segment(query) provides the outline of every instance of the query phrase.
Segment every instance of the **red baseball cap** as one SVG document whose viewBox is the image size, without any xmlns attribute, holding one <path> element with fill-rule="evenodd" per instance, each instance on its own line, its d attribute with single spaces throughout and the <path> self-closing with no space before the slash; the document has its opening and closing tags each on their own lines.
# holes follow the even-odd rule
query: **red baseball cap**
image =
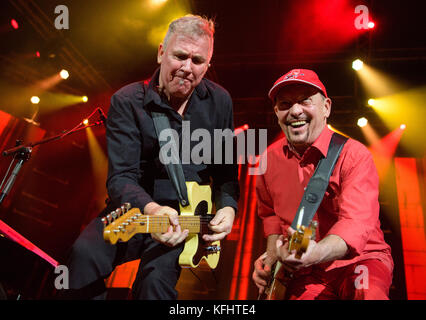
<svg viewBox="0 0 426 320">
<path fill-rule="evenodd" d="M 294 83 L 304 83 L 315 87 L 323 93 L 325 97 L 328 97 L 325 87 L 320 80 L 318 76 L 314 71 L 306 69 L 294 69 L 279 78 L 274 84 L 270 90 L 268 94 L 272 101 L 275 101 L 275 97 L 277 93 L 280 89 L 286 85 Z"/>
</svg>

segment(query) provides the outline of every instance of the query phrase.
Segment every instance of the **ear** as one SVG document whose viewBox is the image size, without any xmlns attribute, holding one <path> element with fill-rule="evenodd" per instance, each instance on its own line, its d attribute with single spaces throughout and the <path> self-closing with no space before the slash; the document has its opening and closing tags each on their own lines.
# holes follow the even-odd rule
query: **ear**
<svg viewBox="0 0 426 320">
<path fill-rule="evenodd" d="M 274 111 L 277 117 L 278 117 L 278 113 L 279 111 L 277 106 L 275 105 L 274 107 Z"/>
<path fill-rule="evenodd" d="M 162 56 L 164 55 L 164 48 L 162 43 L 161 42 L 158 48 L 157 59 L 157 63 L 160 64 L 161 64 L 162 60 Z"/>
<path fill-rule="evenodd" d="M 324 102 L 324 106 L 325 116 L 327 118 L 330 116 L 331 112 L 331 108 L 332 102 L 330 98 L 325 98 Z"/>
</svg>

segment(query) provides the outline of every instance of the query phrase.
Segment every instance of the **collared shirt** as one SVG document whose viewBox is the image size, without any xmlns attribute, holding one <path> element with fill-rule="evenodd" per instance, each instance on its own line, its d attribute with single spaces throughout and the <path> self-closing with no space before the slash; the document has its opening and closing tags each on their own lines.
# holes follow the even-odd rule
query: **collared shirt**
<svg viewBox="0 0 426 320">
<path fill-rule="evenodd" d="M 393 262 L 389 246 L 384 240 L 383 233 L 380 228 L 379 213 L 379 181 L 377 171 L 370 153 L 364 145 L 354 139 L 348 139 L 342 150 L 333 172 L 323 200 L 314 218 L 318 223 L 317 236 L 316 242 L 331 234 L 337 235 L 345 241 L 349 249 L 347 255 L 343 259 L 328 263 L 323 267 L 329 269 L 350 264 L 363 259 L 378 259 L 382 261 L 393 271 Z M 263 175 L 257 177 L 256 184 L 256 190 L 259 216 L 263 221 L 265 235 L 280 234 L 287 236 L 287 229 L 292 223 L 307 185 L 320 159 L 326 156 L 333 131 L 325 127 L 319 137 L 305 152 L 301 157 L 292 151 L 285 137 L 272 144 L 267 151 L 267 156 L 265 160 L 267 164 L 266 171 Z"/>
<path fill-rule="evenodd" d="M 180 146 L 182 147 L 182 136 L 182 120 L 189 121 L 191 137 L 190 146 L 192 150 L 202 142 L 200 137 L 192 137 L 194 130 L 202 128 L 208 131 L 213 141 L 214 129 L 227 129 L 234 130 L 233 121 L 232 99 L 226 90 L 209 80 L 203 79 L 193 92 L 187 104 L 186 112 L 182 116 L 169 106 L 166 98 L 157 92 L 159 68 L 149 81 L 130 83 L 119 90 L 111 97 L 111 103 L 108 113 L 106 136 L 109 162 L 107 184 L 108 194 L 114 206 L 119 206 L 127 201 L 134 207 L 138 207 L 142 211 L 147 203 L 154 201 L 162 205 L 169 205 L 179 210 L 177 194 L 168 177 L 165 167 L 159 160 L 159 144 L 151 114 L 151 110 L 162 111 L 168 116 L 171 128 L 179 134 Z M 186 181 L 195 181 L 201 184 L 210 184 L 211 178 L 215 205 L 217 210 L 226 206 L 230 206 L 236 209 L 239 194 L 238 175 L 238 168 L 236 164 L 216 164 L 213 160 L 195 164 L 190 157 L 190 162 L 182 165 Z"/>
</svg>

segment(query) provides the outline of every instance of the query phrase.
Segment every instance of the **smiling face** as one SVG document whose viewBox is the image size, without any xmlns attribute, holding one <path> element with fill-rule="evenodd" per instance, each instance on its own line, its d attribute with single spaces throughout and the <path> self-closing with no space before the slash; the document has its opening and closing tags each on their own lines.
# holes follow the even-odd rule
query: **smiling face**
<svg viewBox="0 0 426 320">
<path fill-rule="evenodd" d="M 173 34 L 169 39 L 166 48 L 161 43 L 158 50 L 157 62 L 161 64 L 159 80 L 160 87 L 169 99 L 177 98 L 178 99 L 187 99 L 193 91 L 195 87 L 199 84 L 207 71 L 212 54 L 213 46 L 211 39 L 206 36 L 196 37 L 192 37 L 181 34 Z"/>
<path fill-rule="evenodd" d="M 319 136 L 326 125 L 331 109 L 331 100 L 323 96 L 318 89 L 312 86 L 304 84 L 291 84 L 282 88 L 276 95 L 274 110 L 277 116 L 279 124 L 286 136 L 288 141 L 295 150 L 301 155 Z"/>
</svg>

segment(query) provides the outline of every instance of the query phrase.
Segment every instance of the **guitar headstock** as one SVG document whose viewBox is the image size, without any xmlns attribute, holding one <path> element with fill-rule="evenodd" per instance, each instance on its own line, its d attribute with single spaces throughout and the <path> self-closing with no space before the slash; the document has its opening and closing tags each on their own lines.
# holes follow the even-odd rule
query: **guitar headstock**
<svg viewBox="0 0 426 320">
<path fill-rule="evenodd" d="M 309 243 L 311 239 L 315 239 L 316 230 L 317 226 L 317 221 L 312 221 L 309 227 L 303 226 L 297 229 L 289 239 L 289 244 L 288 251 L 290 252 L 294 250 L 296 251 L 295 256 L 299 260 L 304 252 L 305 253 L 308 247 Z"/>
<path fill-rule="evenodd" d="M 135 223 L 142 215 L 140 212 L 139 208 L 135 208 L 131 209 L 130 203 L 126 203 L 112 212 L 102 219 L 104 226 L 103 236 L 105 241 L 109 243 L 114 244 L 118 241 L 127 241 L 137 233 L 143 232 L 144 225 L 142 224 Z M 145 225 L 145 229 L 147 228 Z"/>
</svg>

